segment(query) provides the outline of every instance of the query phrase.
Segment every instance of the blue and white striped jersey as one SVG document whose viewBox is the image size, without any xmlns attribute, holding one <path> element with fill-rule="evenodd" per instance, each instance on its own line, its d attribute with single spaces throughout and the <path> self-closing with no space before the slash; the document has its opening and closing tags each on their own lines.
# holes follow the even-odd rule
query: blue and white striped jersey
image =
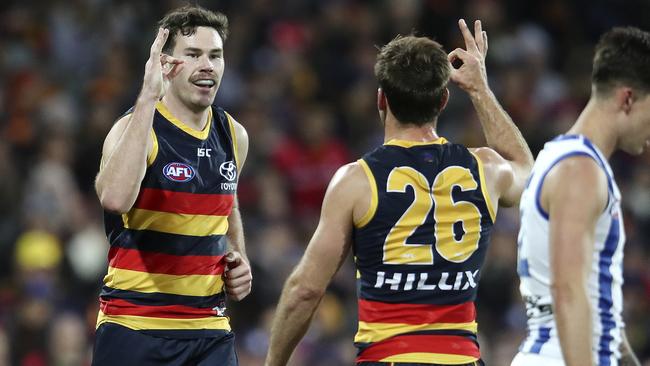
<svg viewBox="0 0 650 366">
<path fill-rule="evenodd" d="M 590 156 L 607 174 L 609 190 L 607 207 L 598 219 L 596 227 L 594 249 L 588 288 L 591 305 L 594 359 L 599 366 L 617 365 L 621 335 L 624 325 L 621 315 L 622 309 L 622 272 L 623 250 L 625 238 L 623 220 L 620 204 L 620 192 L 614 180 L 611 168 L 602 153 L 585 136 L 575 135 L 563 135 L 547 143 L 537 157 L 531 176 L 522 197 L 520 206 L 521 226 L 518 239 L 518 271 L 520 279 L 520 291 L 527 307 L 528 325 L 528 335 L 520 348 L 520 352 L 539 354 L 548 357 L 561 359 L 562 355 L 552 308 L 550 263 L 549 258 L 549 217 L 540 204 L 541 187 L 548 172 L 558 163 L 564 159 L 578 155 Z"/>
</svg>

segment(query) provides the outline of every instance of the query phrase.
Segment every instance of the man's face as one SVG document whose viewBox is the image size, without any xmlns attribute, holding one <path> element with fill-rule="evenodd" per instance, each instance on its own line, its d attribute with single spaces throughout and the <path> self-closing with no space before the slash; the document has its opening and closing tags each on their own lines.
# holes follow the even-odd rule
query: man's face
<svg viewBox="0 0 650 366">
<path fill-rule="evenodd" d="M 650 148 L 650 93 L 646 94 L 639 94 L 634 102 L 632 110 L 629 116 L 629 122 L 624 134 L 622 134 L 620 146 L 623 151 L 637 156 Z"/>
<path fill-rule="evenodd" d="M 220 84 L 224 69 L 223 40 L 215 28 L 201 26 L 196 28 L 196 32 L 189 36 L 183 36 L 180 32 L 176 35 L 174 48 L 172 52 L 172 56 L 184 61 L 181 71 L 171 81 L 169 91 L 175 95 L 182 103 L 192 110 L 199 111 L 209 107 L 213 102 Z"/>
</svg>

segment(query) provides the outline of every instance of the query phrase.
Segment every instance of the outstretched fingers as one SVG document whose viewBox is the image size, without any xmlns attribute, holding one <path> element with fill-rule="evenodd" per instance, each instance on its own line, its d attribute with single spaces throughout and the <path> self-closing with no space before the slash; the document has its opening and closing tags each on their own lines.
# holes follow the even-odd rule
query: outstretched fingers
<svg viewBox="0 0 650 366">
<path fill-rule="evenodd" d="M 487 54 L 488 46 L 488 37 L 486 31 L 483 31 L 482 34 L 482 36 L 484 40 L 484 54 Z"/>
<path fill-rule="evenodd" d="M 477 43 L 467 25 L 464 19 L 460 19 L 458 23 L 465 42 L 466 48 L 468 52 L 479 53 L 480 51 L 477 45 Z"/>
<path fill-rule="evenodd" d="M 485 55 L 485 44 L 484 33 L 482 29 L 482 24 L 480 20 L 476 20 L 474 23 L 474 38 L 477 45 L 478 50 L 482 53 L 481 54 Z"/>
<path fill-rule="evenodd" d="M 151 59 L 155 59 L 159 57 L 165 44 L 169 34 L 169 30 L 165 28 L 159 28 L 157 35 L 151 47 L 150 53 Z"/>
</svg>

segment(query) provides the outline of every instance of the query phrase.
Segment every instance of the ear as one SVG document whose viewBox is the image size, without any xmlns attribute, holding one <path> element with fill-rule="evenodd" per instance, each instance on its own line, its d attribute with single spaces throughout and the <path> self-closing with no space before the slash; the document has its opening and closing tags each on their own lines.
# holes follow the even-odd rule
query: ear
<svg viewBox="0 0 650 366">
<path fill-rule="evenodd" d="M 626 114 L 628 114 L 631 112 L 633 103 L 636 99 L 636 94 L 632 88 L 625 86 L 615 88 L 614 95 L 617 107 Z"/>
<path fill-rule="evenodd" d="M 446 87 L 443 91 L 440 103 L 440 111 L 444 110 L 449 100 L 449 89 L 447 88 Z"/>
<path fill-rule="evenodd" d="M 386 96 L 382 89 L 378 87 L 377 94 L 377 107 L 380 112 L 385 112 L 387 108 L 387 103 Z"/>
</svg>

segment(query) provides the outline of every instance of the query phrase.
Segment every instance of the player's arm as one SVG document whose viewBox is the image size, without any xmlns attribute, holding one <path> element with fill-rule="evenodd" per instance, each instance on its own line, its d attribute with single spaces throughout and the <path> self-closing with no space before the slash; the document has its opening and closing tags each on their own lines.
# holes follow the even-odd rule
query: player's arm
<svg viewBox="0 0 650 366">
<path fill-rule="evenodd" d="M 533 165 L 534 160 L 530 150 L 521 133 L 506 112 L 501 106 L 489 87 L 486 74 L 485 61 L 488 47 L 487 34 L 482 30 L 481 21 L 475 21 L 475 32 L 473 37 L 465 22 L 461 18 L 459 25 L 465 41 L 466 49 L 457 48 L 449 54 L 450 63 L 460 59 L 463 64 L 457 69 L 452 68 L 451 79 L 467 92 L 478 114 L 488 146 L 494 150 L 501 158 L 492 159 L 496 166 L 495 173 L 498 179 L 494 180 L 487 179 L 491 182 L 497 182 L 494 189 L 499 203 L 505 206 L 517 205 Z M 485 167 L 491 170 L 490 166 Z"/>
<path fill-rule="evenodd" d="M 225 275 L 226 292 L 230 298 L 238 301 L 244 298 L 251 292 L 252 286 L 252 276 L 250 264 L 246 252 L 243 225 L 237 197 L 235 198 L 231 213 L 228 218 L 228 222 L 229 226 L 227 234 L 229 241 L 229 252 L 226 256 L 227 268 Z M 235 133 L 234 137 L 237 145 L 237 156 L 238 174 L 241 175 L 241 171 L 247 157 L 249 142 L 247 133 L 244 127 L 233 119 Z"/>
<path fill-rule="evenodd" d="M 111 129 L 104 142 L 102 154 L 102 163 L 95 182 L 96 191 L 102 207 L 108 211 L 119 213 L 124 213 L 129 211 L 136 199 L 147 165 L 147 157 L 151 152 L 154 145 L 150 134 L 153 116 L 153 105 L 149 106 L 146 100 L 137 100 L 133 113 L 118 120 Z"/>
<path fill-rule="evenodd" d="M 621 357 L 619 361 L 619 366 L 641 366 L 641 363 L 635 355 L 627 339 L 625 329 L 621 333 L 622 337 L 622 341 L 620 347 Z"/>
<path fill-rule="evenodd" d="M 319 223 L 303 257 L 286 282 L 276 311 L 272 326 L 269 350 L 265 366 L 282 366 L 286 365 L 294 349 L 306 331 L 317 307 L 328 285 L 348 254 L 350 248 L 354 214 L 354 202 L 360 197 L 368 197 L 362 193 L 368 191 L 368 184 L 361 167 L 356 162 L 340 168 L 331 181 L 324 199 Z"/>
<path fill-rule="evenodd" d="M 174 77 L 180 70 L 179 65 L 183 62 L 166 55 L 162 55 L 161 51 L 168 35 L 168 30 L 159 29 L 158 34 L 151 47 L 150 57 L 146 64 L 143 86 L 132 113 L 119 120 L 112 128 L 104 142 L 103 149 L 102 165 L 96 179 L 95 188 L 101 204 L 106 210 L 119 213 L 125 213 L 131 208 L 135 201 L 146 170 L 147 156 L 151 152 L 153 144 L 151 134 L 155 104 L 164 93 L 164 86 L 165 80 Z"/>
<path fill-rule="evenodd" d="M 592 348 L 592 312 L 588 296 L 588 279 L 592 264 L 595 229 L 598 218 L 605 208 L 608 198 L 608 188 L 607 179 L 603 171 L 591 157 L 577 156 L 565 159 L 552 168 L 544 180 L 540 200 L 541 206 L 549 214 L 549 250 L 551 277 L 551 290 L 554 314 L 563 357 L 567 366 L 584 365 L 593 365 Z"/>
</svg>

